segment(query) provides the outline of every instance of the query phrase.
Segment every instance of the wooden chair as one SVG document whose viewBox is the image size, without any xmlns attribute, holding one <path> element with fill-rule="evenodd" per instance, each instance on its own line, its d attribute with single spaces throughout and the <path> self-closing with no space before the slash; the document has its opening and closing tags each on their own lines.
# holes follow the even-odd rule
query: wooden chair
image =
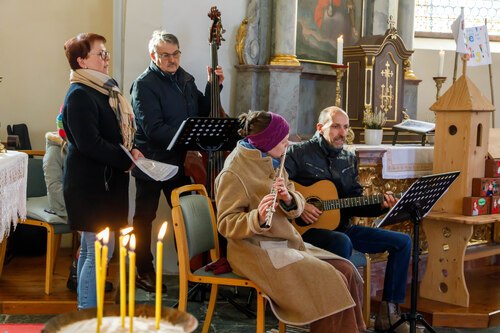
<svg viewBox="0 0 500 333">
<path fill-rule="evenodd" d="M 73 233 L 66 221 L 60 217 L 54 214 L 47 213 L 45 209 L 49 207 L 47 195 L 47 189 L 44 176 L 43 167 L 43 160 L 39 157 L 44 157 L 45 151 L 24 150 L 30 157 L 28 162 L 27 197 L 27 216 L 26 220 L 20 220 L 19 223 L 45 228 L 47 232 L 46 259 L 45 288 L 45 294 L 49 295 L 52 289 L 53 275 L 58 251 L 61 241 L 61 235 L 65 233 Z"/>
<path fill-rule="evenodd" d="M 174 189 L 171 196 L 172 202 L 172 212 L 174 231 L 177 247 L 179 267 L 179 310 L 186 311 L 188 295 L 188 282 L 211 284 L 211 290 L 208 308 L 203 327 L 202 332 L 207 333 L 209 330 L 216 303 L 219 285 L 254 288 L 256 292 L 257 304 L 256 323 L 257 321 L 256 333 L 265 333 L 265 303 L 262 290 L 250 280 L 231 273 L 216 275 L 211 271 L 205 271 L 205 266 L 193 272 L 190 267 L 190 259 L 197 255 L 209 251 L 211 263 L 220 259 L 218 238 L 215 214 L 211 201 L 204 186 L 199 184 L 193 184 Z M 285 325 L 279 322 L 280 333 L 285 333 Z"/>
<path fill-rule="evenodd" d="M 368 254 L 367 254 L 354 250 L 352 256 L 348 259 L 358 268 L 363 268 L 363 273 L 362 275 L 364 280 L 363 291 L 363 306 L 362 310 L 364 319 L 367 326 L 371 325 L 370 324 L 371 298 L 371 260 Z"/>
</svg>

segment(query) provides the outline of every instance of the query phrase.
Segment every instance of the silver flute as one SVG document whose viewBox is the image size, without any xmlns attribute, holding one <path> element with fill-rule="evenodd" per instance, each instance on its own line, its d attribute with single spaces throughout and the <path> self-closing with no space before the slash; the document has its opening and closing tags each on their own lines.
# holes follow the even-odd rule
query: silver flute
<svg viewBox="0 0 500 333">
<path fill-rule="evenodd" d="M 274 194 L 274 197 L 272 203 L 267 209 L 265 220 L 264 226 L 262 227 L 267 228 L 271 227 L 272 219 L 275 209 L 276 200 L 277 200 L 278 191 L 273 187 L 270 194 Z M 277 178 L 278 178 L 282 177 L 283 173 L 284 163 L 286 156 L 286 154 L 282 154 L 281 158 L 278 175 Z"/>
</svg>

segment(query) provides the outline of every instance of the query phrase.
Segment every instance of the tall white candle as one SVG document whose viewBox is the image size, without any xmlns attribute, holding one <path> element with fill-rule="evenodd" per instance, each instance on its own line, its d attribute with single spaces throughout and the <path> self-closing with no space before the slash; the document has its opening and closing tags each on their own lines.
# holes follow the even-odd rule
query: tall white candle
<svg viewBox="0 0 500 333">
<path fill-rule="evenodd" d="M 343 37 L 341 34 L 337 39 L 337 63 L 339 64 L 343 64 Z"/>
<path fill-rule="evenodd" d="M 443 77 L 444 69 L 444 60 L 445 52 L 444 50 L 440 50 L 439 53 L 439 62 L 438 73 L 438 77 Z"/>
</svg>

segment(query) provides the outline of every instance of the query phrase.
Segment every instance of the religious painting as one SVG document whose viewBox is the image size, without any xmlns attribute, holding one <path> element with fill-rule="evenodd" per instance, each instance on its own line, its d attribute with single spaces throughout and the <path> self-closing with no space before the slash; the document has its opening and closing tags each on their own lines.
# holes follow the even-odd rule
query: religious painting
<svg viewBox="0 0 500 333">
<path fill-rule="evenodd" d="M 363 0 L 298 0 L 296 53 L 297 57 L 300 61 L 331 64 L 337 62 L 337 38 L 342 34 L 344 46 L 352 46 L 359 40 L 362 35 L 363 23 Z"/>
</svg>

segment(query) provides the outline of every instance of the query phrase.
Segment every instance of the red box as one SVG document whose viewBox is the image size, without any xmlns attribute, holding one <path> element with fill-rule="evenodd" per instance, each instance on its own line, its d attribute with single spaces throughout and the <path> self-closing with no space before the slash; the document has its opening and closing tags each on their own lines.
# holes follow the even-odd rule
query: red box
<svg viewBox="0 0 500 333">
<path fill-rule="evenodd" d="M 500 177 L 500 159 L 490 159 L 490 158 L 485 161 L 485 177 L 493 178 L 498 177 Z"/>
<path fill-rule="evenodd" d="M 473 178 L 472 183 L 472 197 L 484 197 L 496 195 L 500 195 L 500 178 Z"/>
<path fill-rule="evenodd" d="M 463 215 L 469 216 L 473 216 L 489 214 L 490 210 L 489 207 L 490 201 L 490 197 L 465 197 L 463 200 Z"/>
<path fill-rule="evenodd" d="M 490 208 L 490 214 L 500 214 L 500 196 L 493 196 L 491 197 Z"/>
</svg>

